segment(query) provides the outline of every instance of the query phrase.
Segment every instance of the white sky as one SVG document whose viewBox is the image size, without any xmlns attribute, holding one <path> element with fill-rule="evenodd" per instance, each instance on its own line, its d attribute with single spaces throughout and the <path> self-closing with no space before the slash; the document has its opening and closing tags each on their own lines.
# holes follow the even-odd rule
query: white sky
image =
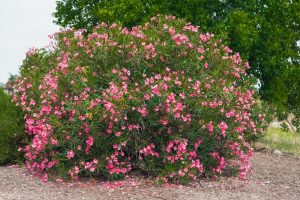
<svg viewBox="0 0 300 200">
<path fill-rule="evenodd" d="M 9 77 L 9 73 L 14 74 L 18 74 L 18 69 L 21 64 L 27 50 L 32 47 L 38 48 L 43 47 L 49 43 L 48 35 L 55 32 L 60 28 L 54 24 L 52 14 L 55 10 L 56 0 L 0 0 L 0 82 L 5 83 Z"/>
</svg>

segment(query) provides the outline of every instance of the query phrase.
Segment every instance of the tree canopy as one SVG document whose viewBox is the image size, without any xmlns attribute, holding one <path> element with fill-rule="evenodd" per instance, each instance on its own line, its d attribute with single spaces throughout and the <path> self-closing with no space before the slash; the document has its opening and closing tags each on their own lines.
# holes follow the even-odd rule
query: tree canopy
<svg viewBox="0 0 300 200">
<path fill-rule="evenodd" d="M 277 106 L 278 111 L 283 111 L 299 109 L 300 101 L 300 10 L 300 1 L 288 0 L 249 0 L 245 1 L 235 0 L 62 0 L 57 2 L 57 6 L 54 15 L 56 19 L 55 23 L 65 27 L 84 28 L 88 30 L 100 22 L 116 22 L 129 27 L 143 23 L 159 13 L 167 15 L 173 15 L 179 18 L 184 18 L 194 24 L 200 25 L 201 30 L 215 33 L 224 38 L 226 43 L 236 52 L 240 52 L 242 57 L 249 60 L 251 67 L 250 73 L 259 79 L 261 98 Z"/>
</svg>

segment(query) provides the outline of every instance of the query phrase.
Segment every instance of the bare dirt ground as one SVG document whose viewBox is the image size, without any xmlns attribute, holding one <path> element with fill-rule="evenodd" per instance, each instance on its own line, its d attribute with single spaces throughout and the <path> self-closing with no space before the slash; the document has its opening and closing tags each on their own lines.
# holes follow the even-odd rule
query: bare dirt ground
<svg viewBox="0 0 300 200">
<path fill-rule="evenodd" d="M 63 183 L 43 183 L 39 180 L 29 175 L 23 167 L 0 167 L 0 199 L 20 199 L 25 200 L 30 199 L 34 200 L 55 199 L 71 200 L 92 199 L 141 199 L 145 200 L 156 199 L 171 200 L 183 199 L 187 200 L 194 199 L 257 199 L 300 199 L 300 158 L 292 155 L 280 155 L 269 152 L 256 152 L 253 161 L 253 173 L 248 181 L 241 181 L 235 178 L 224 178 L 220 181 L 202 181 L 203 189 L 200 185 L 192 186 L 187 186 L 157 187 L 147 183 L 145 179 L 141 179 L 135 178 L 127 180 L 124 186 L 109 189 L 106 183 L 92 182 L 79 184 Z"/>
</svg>

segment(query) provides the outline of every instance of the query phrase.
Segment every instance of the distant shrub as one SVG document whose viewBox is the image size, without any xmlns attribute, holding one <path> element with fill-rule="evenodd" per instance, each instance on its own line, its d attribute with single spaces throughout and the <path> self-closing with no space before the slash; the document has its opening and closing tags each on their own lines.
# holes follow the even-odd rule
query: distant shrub
<svg viewBox="0 0 300 200">
<path fill-rule="evenodd" d="M 246 72 L 249 67 L 247 62 L 243 62 L 238 54 L 232 54 L 231 50 L 210 33 L 202 34 L 198 32 L 199 28 L 172 17 L 158 18 L 154 17 L 150 23 L 130 29 L 122 28 L 115 24 L 110 25 L 102 24 L 95 28 L 93 32 L 87 35 L 84 30 L 68 30 L 55 34 L 53 43 L 49 49 L 30 50 L 23 64 L 17 87 L 18 91 L 13 100 L 26 112 L 26 132 L 34 138 L 24 149 L 26 156 L 26 164 L 29 169 L 39 173 L 46 181 L 51 174 L 76 178 L 83 176 L 105 176 L 111 179 L 121 178 L 132 170 L 137 170 L 159 177 L 163 181 L 173 180 L 185 183 L 203 176 L 215 177 L 220 175 L 225 169 L 237 167 L 241 179 L 251 170 L 249 161 L 254 152 L 245 137 L 263 132 L 264 114 L 260 113 L 254 97 L 255 91 L 251 79 Z"/>
<path fill-rule="evenodd" d="M 18 151 L 18 146 L 22 140 L 22 136 L 24 124 L 22 117 L 21 111 L 15 105 L 11 100 L 11 96 L 5 94 L 3 90 L 0 87 L 0 165 L 13 162 L 20 158 L 20 154 Z"/>
</svg>

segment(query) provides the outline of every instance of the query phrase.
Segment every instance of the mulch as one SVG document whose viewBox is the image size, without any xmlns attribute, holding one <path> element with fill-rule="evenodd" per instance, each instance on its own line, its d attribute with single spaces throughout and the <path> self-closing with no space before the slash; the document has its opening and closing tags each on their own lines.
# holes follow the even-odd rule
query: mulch
<svg viewBox="0 0 300 200">
<path fill-rule="evenodd" d="M 182 199 L 186 200 L 211 199 L 278 199 L 282 200 L 287 199 L 300 199 L 300 158 L 296 156 L 288 154 L 275 154 L 269 151 L 258 151 L 252 160 L 253 172 L 247 181 L 242 181 L 237 178 L 231 177 L 224 177 L 219 181 L 205 180 L 201 181 L 201 185 L 196 183 L 190 186 L 178 186 L 174 185 L 164 186 L 156 186 L 152 184 L 146 179 L 139 177 L 130 177 L 123 181 L 112 184 L 105 182 L 89 180 L 77 183 L 56 183 L 52 182 L 44 183 L 35 177 L 29 174 L 27 170 L 23 167 L 17 166 L 8 166 L 0 167 L 0 199 L 41 200 L 45 199 L 49 200 L 54 199 L 71 200 L 81 200 L 85 199 L 89 200 L 114 199 L 141 199 L 145 200 L 158 199 L 169 200 Z"/>
</svg>

